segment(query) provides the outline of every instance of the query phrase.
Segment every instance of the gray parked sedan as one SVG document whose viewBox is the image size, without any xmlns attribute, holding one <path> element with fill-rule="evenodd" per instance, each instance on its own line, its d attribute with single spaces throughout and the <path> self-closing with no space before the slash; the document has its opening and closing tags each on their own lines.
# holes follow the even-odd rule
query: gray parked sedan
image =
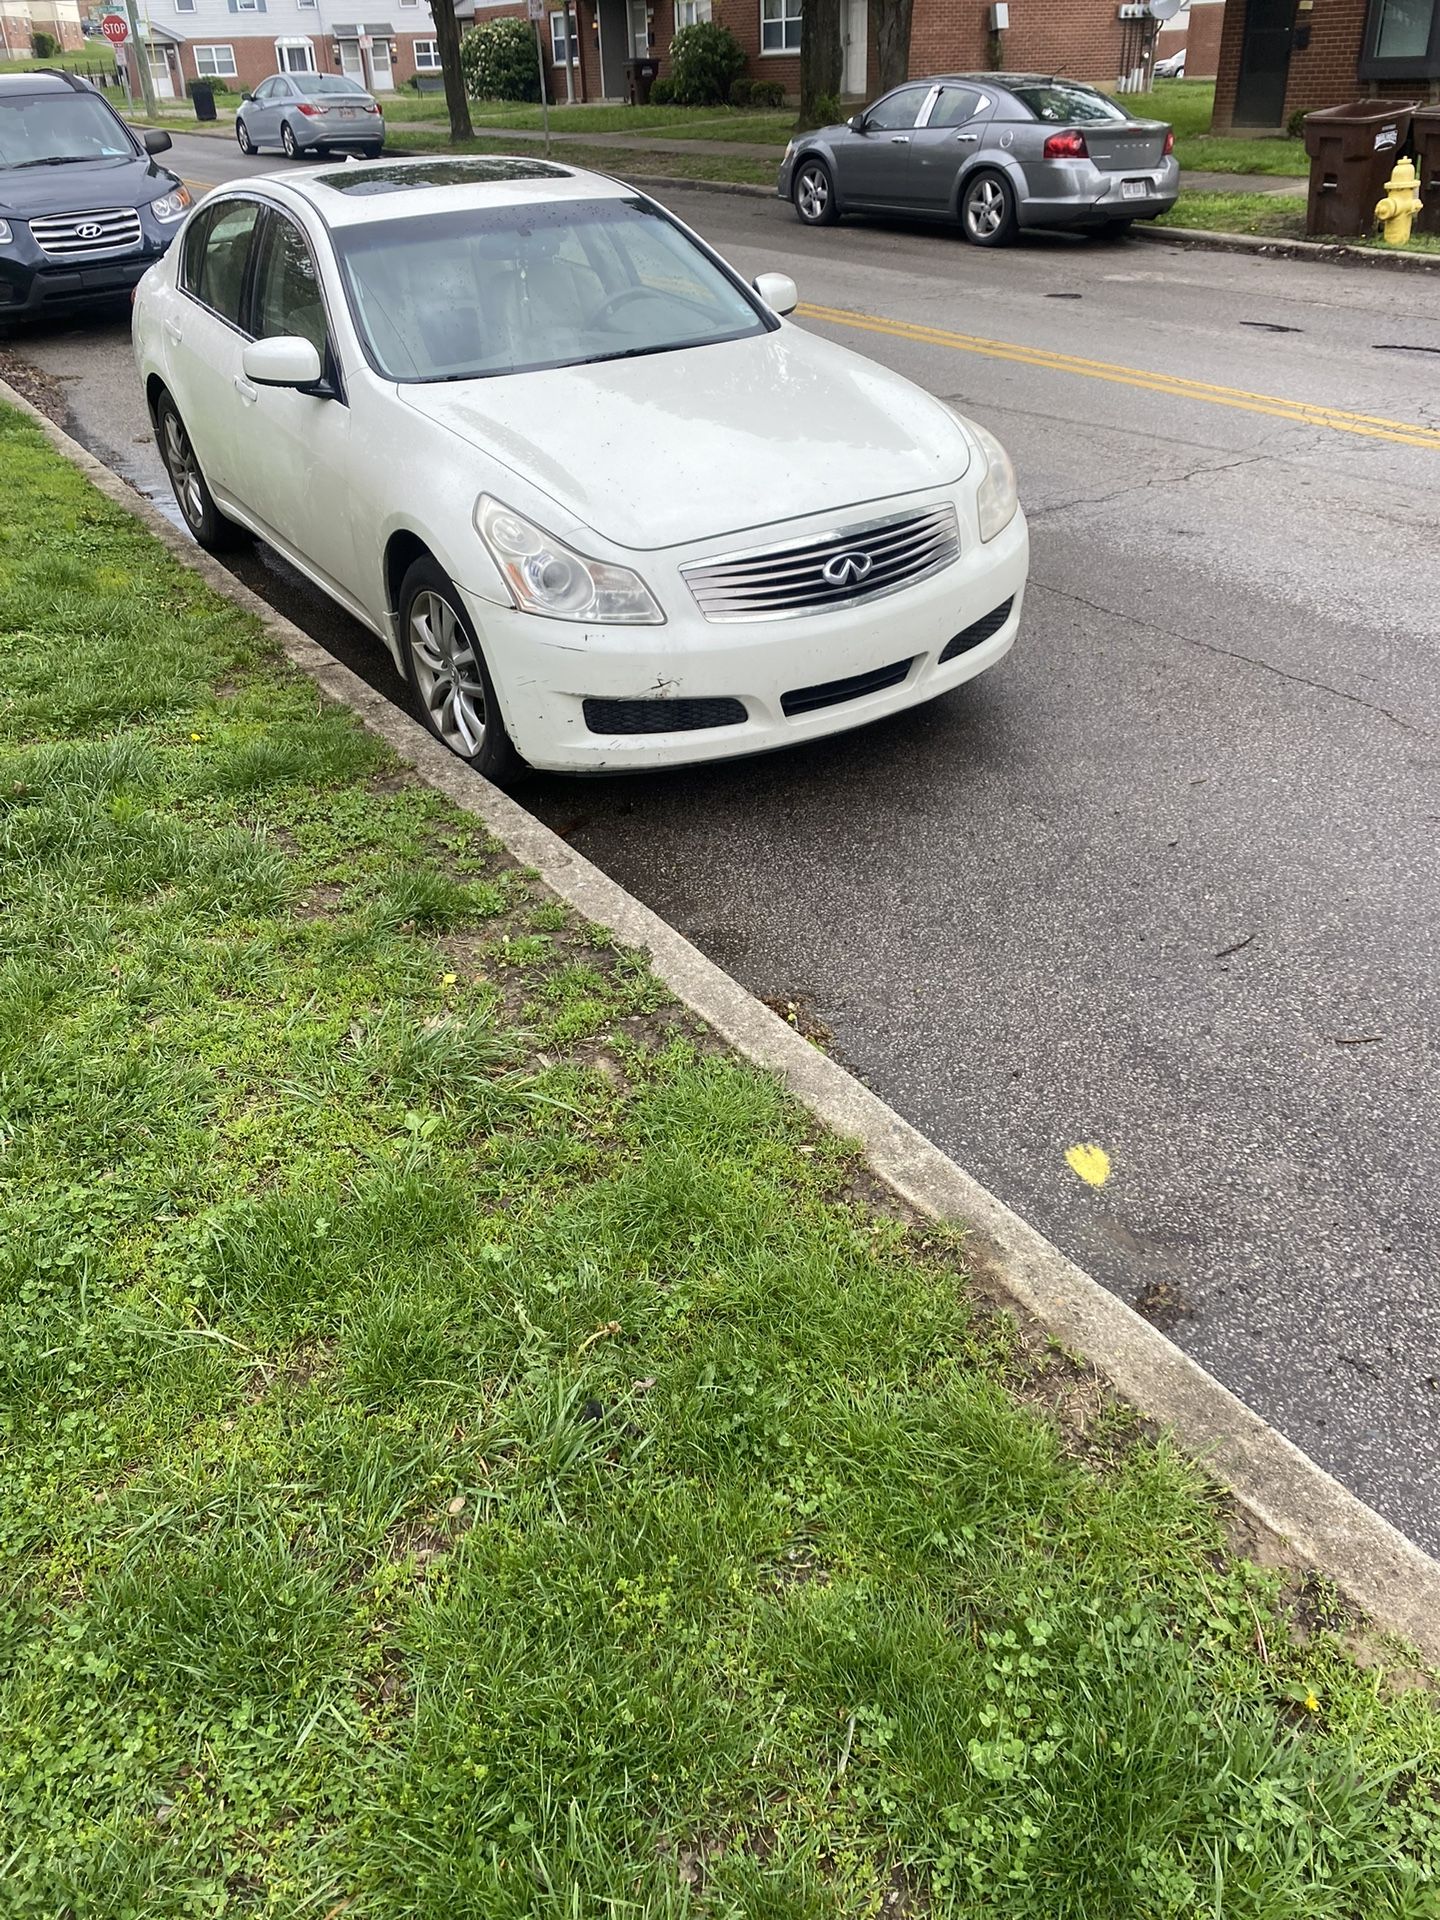
<svg viewBox="0 0 1440 1920">
<path fill-rule="evenodd" d="M 905 83 L 842 125 L 817 129 L 790 142 L 777 185 L 806 225 L 828 224 L 844 213 L 867 211 L 905 213 L 959 221 L 967 239 L 982 247 L 1006 244 L 1023 227 L 1075 227 L 1120 234 L 1137 218 L 1153 218 L 1171 208 L 1180 190 L 1172 129 L 1163 122 L 1133 119 L 1119 103 L 1092 87 L 1062 78 L 991 73 L 952 75 Z"/>
<path fill-rule="evenodd" d="M 359 83 L 338 75 L 311 73 L 273 75 L 244 97 L 236 113 L 235 132 L 240 151 L 250 155 L 267 147 L 280 147 L 291 159 L 308 152 L 321 155 L 333 148 L 353 149 L 371 158 L 381 154 L 385 138 L 384 118 L 377 102 Z"/>
</svg>

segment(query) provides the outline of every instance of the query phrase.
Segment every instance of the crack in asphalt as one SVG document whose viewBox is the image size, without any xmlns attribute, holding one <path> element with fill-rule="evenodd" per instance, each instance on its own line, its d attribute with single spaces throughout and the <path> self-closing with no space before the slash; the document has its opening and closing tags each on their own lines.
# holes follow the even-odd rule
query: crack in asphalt
<svg viewBox="0 0 1440 1920">
<path fill-rule="evenodd" d="M 1198 465 L 1178 475 L 1159 476 L 1130 484 L 1099 496 L 1082 496 L 1029 510 L 1026 517 L 1030 524 L 1077 507 L 1111 503 L 1134 493 L 1146 491 L 1155 486 L 1178 486 L 1203 475 L 1218 474 L 1270 461 L 1277 456 L 1269 452 L 1262 452 L 1223 462 Z"/>
<path fill-rule="evenodd" d="M 1294 672 L 1264 660 L 1162 625 L 1136 612 L 1123 612 L 1042 580 L 1032 573 L 1030 587 L 1070 601 L 1115 620 L 1142 627 L 1180 643 L 1266 672 L 1293 684 L 1324 693 L 1382 717 L 1409 734 L 1429 737 L 1426 730 L 1403 718 L 1390 709 L 1373 703 L 1345 690 Z"/>
</svg>

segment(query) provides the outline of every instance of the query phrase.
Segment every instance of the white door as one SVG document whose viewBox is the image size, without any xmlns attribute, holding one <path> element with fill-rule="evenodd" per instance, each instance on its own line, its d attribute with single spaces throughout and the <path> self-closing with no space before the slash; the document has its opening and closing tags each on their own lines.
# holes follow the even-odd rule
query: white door
<svg viewBox="0 0 1440 1920">
<path fill-rule="evenodd" d="M 150 57 L 150 70 L 153 87 L 157 98 L 169 100 L 175 97 L 172 77 L 168 59 L 164 51 L 152 51 Z"/>
<path fill-rule="evenodd" d="M 846 95 L 863 96 L 867 90 L 867 56 L 868 0 L 846 0 L 844 16 L 844 59 L 842 81 L 842 90 Z"/>
<path fill-rule="evenodd" d="M 338 46 L 343 74 L 364 86 L 366 82 L 366 75 L 358 43 L 353 40 L 340 40 Z"/>
<path fill-rule="evenodd" d="M 367 57 L 370 70 L 369 87 L 372 92 L 380 93 L 394 90 L 392 67 L 388 40 L 373 38 Z"/>
</svg>

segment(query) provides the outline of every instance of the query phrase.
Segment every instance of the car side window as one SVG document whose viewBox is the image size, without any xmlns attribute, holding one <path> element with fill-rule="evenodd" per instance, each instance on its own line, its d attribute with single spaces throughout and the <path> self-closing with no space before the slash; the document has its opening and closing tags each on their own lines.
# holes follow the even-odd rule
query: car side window
<svg viewBox="0 0 1440 1920">
<path fill-rule="evenodd" d="M 904 87 L 885 97 L 867 112 L 865 122 L 867 131 L 885 131 L 909 129 L 915 126 L 920 110 L 931 90 L 928 84 Z"/>
<path fill-rule="evenodd" d="M 222 201 L 212 214 L 203 243 L 198 284 L 191 282 L 191 291 L 208 307 L 232 324 L 240 327 L 247 266 L 260 207 L 254 200 Z"/>
<path fill-rule="evenodd" d="M 328 338 L 326 313 L 316 263 L 304 235 L 290 219 L 272 211 L 267 220 L 256 272 L 254 318 L 256 337 L 294 336 L 306 339 L 325 358 Z"/>
<path fill-rule="evenodd" d="M 974 89 L 955 87 L 942 87 L 927 121 L 929 127 L 957 128 L 972 118 L 982 105 L 983 97 Z"/>
<path fill-rule="evenodd" d="M 198 296 L 201 281 L 206 237 L 215 209 L 207 207 L 197 212 L 190 222 L 185 234 L 181 259 L 180 285 L 186 290 Z"/>
</svg>

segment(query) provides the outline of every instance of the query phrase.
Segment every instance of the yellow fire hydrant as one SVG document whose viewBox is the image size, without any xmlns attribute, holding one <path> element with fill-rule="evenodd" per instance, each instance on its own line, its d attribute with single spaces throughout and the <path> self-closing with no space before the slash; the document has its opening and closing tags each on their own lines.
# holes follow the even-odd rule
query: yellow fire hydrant
<svg viewBox="0 0 1440 1920">
<path fill-rule="evenodd" d="M 1410 241 L 1413 218 L 1424 209 L 1418 190 L 1418 180 L 1414 165 L 1409 158 L 1401 158 L 1386 184 L 1387 194 L 1376 206 L 1375 218 L 1384 225 L 1384 241 L 1390 246 L 1404 246 Z"/>
</svg>

